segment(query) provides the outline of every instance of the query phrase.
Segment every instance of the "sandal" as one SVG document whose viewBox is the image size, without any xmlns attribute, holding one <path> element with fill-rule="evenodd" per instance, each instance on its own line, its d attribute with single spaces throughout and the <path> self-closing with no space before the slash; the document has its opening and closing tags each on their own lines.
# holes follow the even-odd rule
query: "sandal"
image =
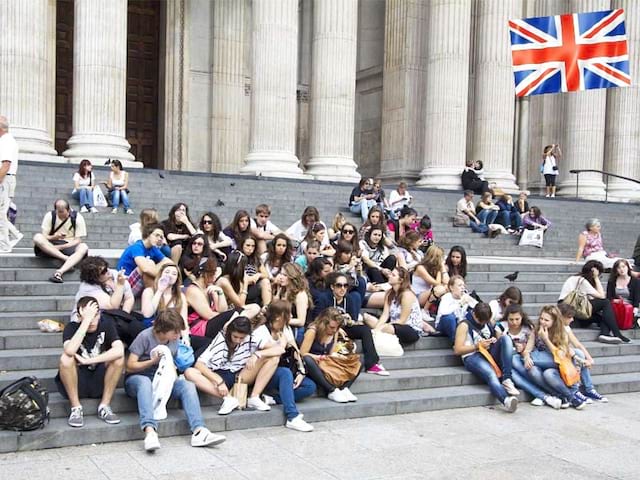
<svg viewBox="0 0 640 480">
<path fill-rule="evenodd" d="M 62 274 L 58 271 L 57 271 L 47 280 L 53 283 L 60 283 L 58 284 L 64 283 L 62 276 Z"/>
</svg>

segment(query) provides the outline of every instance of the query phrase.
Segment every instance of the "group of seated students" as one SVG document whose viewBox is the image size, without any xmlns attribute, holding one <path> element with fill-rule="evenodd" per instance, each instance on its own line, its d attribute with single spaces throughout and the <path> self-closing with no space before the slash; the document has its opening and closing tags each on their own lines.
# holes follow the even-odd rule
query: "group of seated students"
<svg viewBox="0 0 640 480">
<path fill-rule="evenodd" d="M 592 386 L 588 368 L 594 361 L 569 328 L 573 312 L 564 305 L 544 307 L 534 328 L 522 308 L 522 295 L 511 290 L 490 306 L 466 291 L 467 259 L 463 247 L 453 246 L 447 256 L 434 242 L 430 219 L 405 204 L 393 219 L 375 204 L 370 208 L 360 229 L 338 214 L 328 229 L 314 206 L 305 207 L 300 219 L 284 232 L 271 222 L 269 205 L 257 205 L 254 218 L 245 210 L 239 210 L 225 229 L 215 213 L 208 211 L 192 222 L 187 204 L 174 204 L 166 220 L 160 222 L 156 210 L 142 209 L 139 223 L 132 225 L 129 243 L 114 270 L 100 257 L 86 257 L 80 265 L 81 281 L 71 319 L 64 331 L 58 386 L 71 403 L 70 426 L 83 426 L 82 398 L 100 398 L 98 417 L 111 425 L 120 421 L 109 405 L 119 379 L 125 370 L 125 393 L 136 398 L 147 451 L 160 448 L 157 432 L 158 404 L 179 397 L 193 433 L 192 446 L 215 445 L 225 438 L 208 431 L 203 421 L 197 391 L 222 400 L 218 413 L 226 416 L 241 405 L 231 391 L 238 380 L 251 386 L 246 407 L 261 411 L 270 410 L 273 403 L 283 404 L 287 428 L 305 432 L 314 430 L 299 411 L 296 403 L 318 391 L 336 403 L 358 401 L 350 389 L 361 368 L 338 380 L 329 381 L 327 365 L 354 354 L 344 350 L 346 340 L 360 339 L 365 373 L 388 376 L 376 349 L 376 335 L 395 335 L 403 346 L 414 343 L 423 335 L 446 334 L 466 368 L 482 378 L 510 412 L 517 408 L 517 386 L 533 396 L 535 405 L 582 407 L 588 398 L 606 402 Z M 630 341 L 618 330 L 609 308 L 600 300 L 606 297 L 598 278 L 603 268 L 596 263 L 581 274 L 593 288 L 583 287 L 594 306 L 594 319 L 601 324 L 601 341 Z M 640 290 L 627 265 L 618 267 L 611 292 L 638 307 Z M 581 366 L 581 384 L 562 385 L 553 355 L 556 349 Z M 184 347 L 192 347 L 194 361 L 179 372 L 185 374 L 163 389 L 157 371 L 167 372 Z M 68 214 L 68 206 L 56 203 L 57 214 Z M 365 308 L 381 311 L 378 316 L 363 312 Z M 484 356 L 488 350 L 496 369 Z M 138 298 L 140 309 L 133 311 Z"/>
</svg>

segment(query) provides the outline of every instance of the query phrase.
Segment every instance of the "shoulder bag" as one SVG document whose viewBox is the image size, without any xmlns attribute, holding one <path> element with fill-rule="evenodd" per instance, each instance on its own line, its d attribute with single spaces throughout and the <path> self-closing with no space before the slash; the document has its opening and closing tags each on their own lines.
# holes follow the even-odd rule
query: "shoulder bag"
<svg viewBox="0 0 640 480">
<path fill-rule="evenodd" d="M 576 285 L 576 288 L 569 293 L 563 300 L 563 303 L 570 305 L 575 309 L 575 318 L 585 320 L 591 318 L 592 314 L 592 306 L 586 293 L 582 292 L 579 288 L 581 282 L 585 280 L 584 278 L 580 278 Z"/>
</svg>

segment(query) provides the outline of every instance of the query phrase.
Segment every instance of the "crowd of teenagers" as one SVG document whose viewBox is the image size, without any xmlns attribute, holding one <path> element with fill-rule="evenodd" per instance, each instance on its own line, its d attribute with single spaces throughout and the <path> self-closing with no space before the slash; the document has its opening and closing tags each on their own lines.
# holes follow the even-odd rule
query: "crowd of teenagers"
<svg viewBox="0 0 640 480">
<path fill-rule="evenodd" d="M 488 384 L 493 395 L 511 412 L 516 410 L 520 389 L 531 396 L 533 405 L 580 408 L 592 401 L 605 402 L 590 380 L 591 355 L 570 329 L 576 312 L 567 299 L 582 292 L 590 308 L 589 317 L 578 320 L 582 327 L 594 322 L 600 325 L 600 341 L 607 343 L 631 342 L 619 330 L 611 299 L 630 305 L 636 315 L 640 296 L 640 284 L 626 259 L 614 262 L 606 290 L 601 284 L 602 262 L 590 259 L 578 274 L 567 279 L 556 304 L 544 306 L 533 323 L 524 312 L 521 292 L 514 285 L 488 304 L 467 289 L 465 278 L 469 270 L 465 249 L 455 245 L 447 253 L 435 243 L 429 216 L 419 216 L 403 183 L 387 202 L 378 183 L 366 180 L 354 189 L 349 207 L 364 218 L 359 228 L 339 213 L 327 224 L 314 206 L 305 207 L 299 220 L 284 231 L 272 223 L 270 206 L 259 204 L 252 213 L 239 209 L 225 228 L 217 214 L 209 210 L 194 220 L 186 203 L 175 204 L 162 222 L 155 209 L 142 209 L 139 222 L 131 225 L 128 242 L 114 270 L 101 256 L 87 256 L 85 221 L 61 199 L 43 220 L 43 232 L 33 239 L 40 253 L 64 261 L 50 281 L 63 282 L 63 274 L 79 262 L 81 280 L 71 318 L 63 333 L 64 347 L 56 380 L 60 390 L 70 401 L 69 425 L 80 428 L 84 423 L 81 398 L 99 398 L 98 417 L 110 425 L 121 421 L 109 404 L 124 371 L 126 393 L 137 401 L 146 450 L 159 449 L 158 421 L 166 417 L 166 403 L 171 397 L 179 399 L 191 429 L 193 446 L 215 445 L 225 439 L 205 428 L 199 396 L 209 396 L 220 400 L 219 415 L 228 415 L 238 408 L 266 411 L 281 403 L 289 429 L 312 432 L 297 404 L 315 393 L 339 404 L 358 401 L 351 388 L 361 373 L 389 376 L 379 357 L 390 348 L 412 344 L 427 335 L 445 335 L 466 368 Z M 569 363 L 579 375 L 566 375 Z M 369 198 L 369 186 L 379 194 Z M 248 388 L 244 400 L 241 386 Z"/>
</svg>

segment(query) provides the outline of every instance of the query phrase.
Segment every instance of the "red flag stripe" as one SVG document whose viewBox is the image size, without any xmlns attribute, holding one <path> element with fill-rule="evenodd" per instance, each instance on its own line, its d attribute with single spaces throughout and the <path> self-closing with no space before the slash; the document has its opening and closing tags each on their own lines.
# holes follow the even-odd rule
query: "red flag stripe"
<svg viewBox="0 0 640 480">
<path fill-rule="evenodd" d="M 631 82 L 629 78 L 617 72 L 602 64 L 594 64 L 594 68 L 595 67 L 603 71 L 612 76 L 625 83 L 630 85 L 632 83 Z"/>
<path fill-rule="evenodd" d="M 602 23 L 594 30 L 585 36 L 585 38 L 592 38 L 596 35 L 607 26 L 617 19 L 618 17 L 624 13 L 622 9 L 618 10 L 617 10 L 615 14 L 610 17 L 605 21 Z"/>
<path fill-rule="evenodd" d="M 518 95 L 520 97 L 525 96 L 529 94 L 529 92 L 533 91 L 546 77 L 549 73 L 555 70 L 555 68 L 550 68 L 546 70 L 545 70 L 542 75 L 541 75 L 533 82 L 529 85 L 529 87 L 521 91 Z"/>
<path fill-rule="evenodd" d="M 538 42 L 544 43 L 545 39 L 528 30 L 523 28 L 511 21 L 509 21 L 509 26 L 513 29 L 524 34 Z"/>
</svg>

